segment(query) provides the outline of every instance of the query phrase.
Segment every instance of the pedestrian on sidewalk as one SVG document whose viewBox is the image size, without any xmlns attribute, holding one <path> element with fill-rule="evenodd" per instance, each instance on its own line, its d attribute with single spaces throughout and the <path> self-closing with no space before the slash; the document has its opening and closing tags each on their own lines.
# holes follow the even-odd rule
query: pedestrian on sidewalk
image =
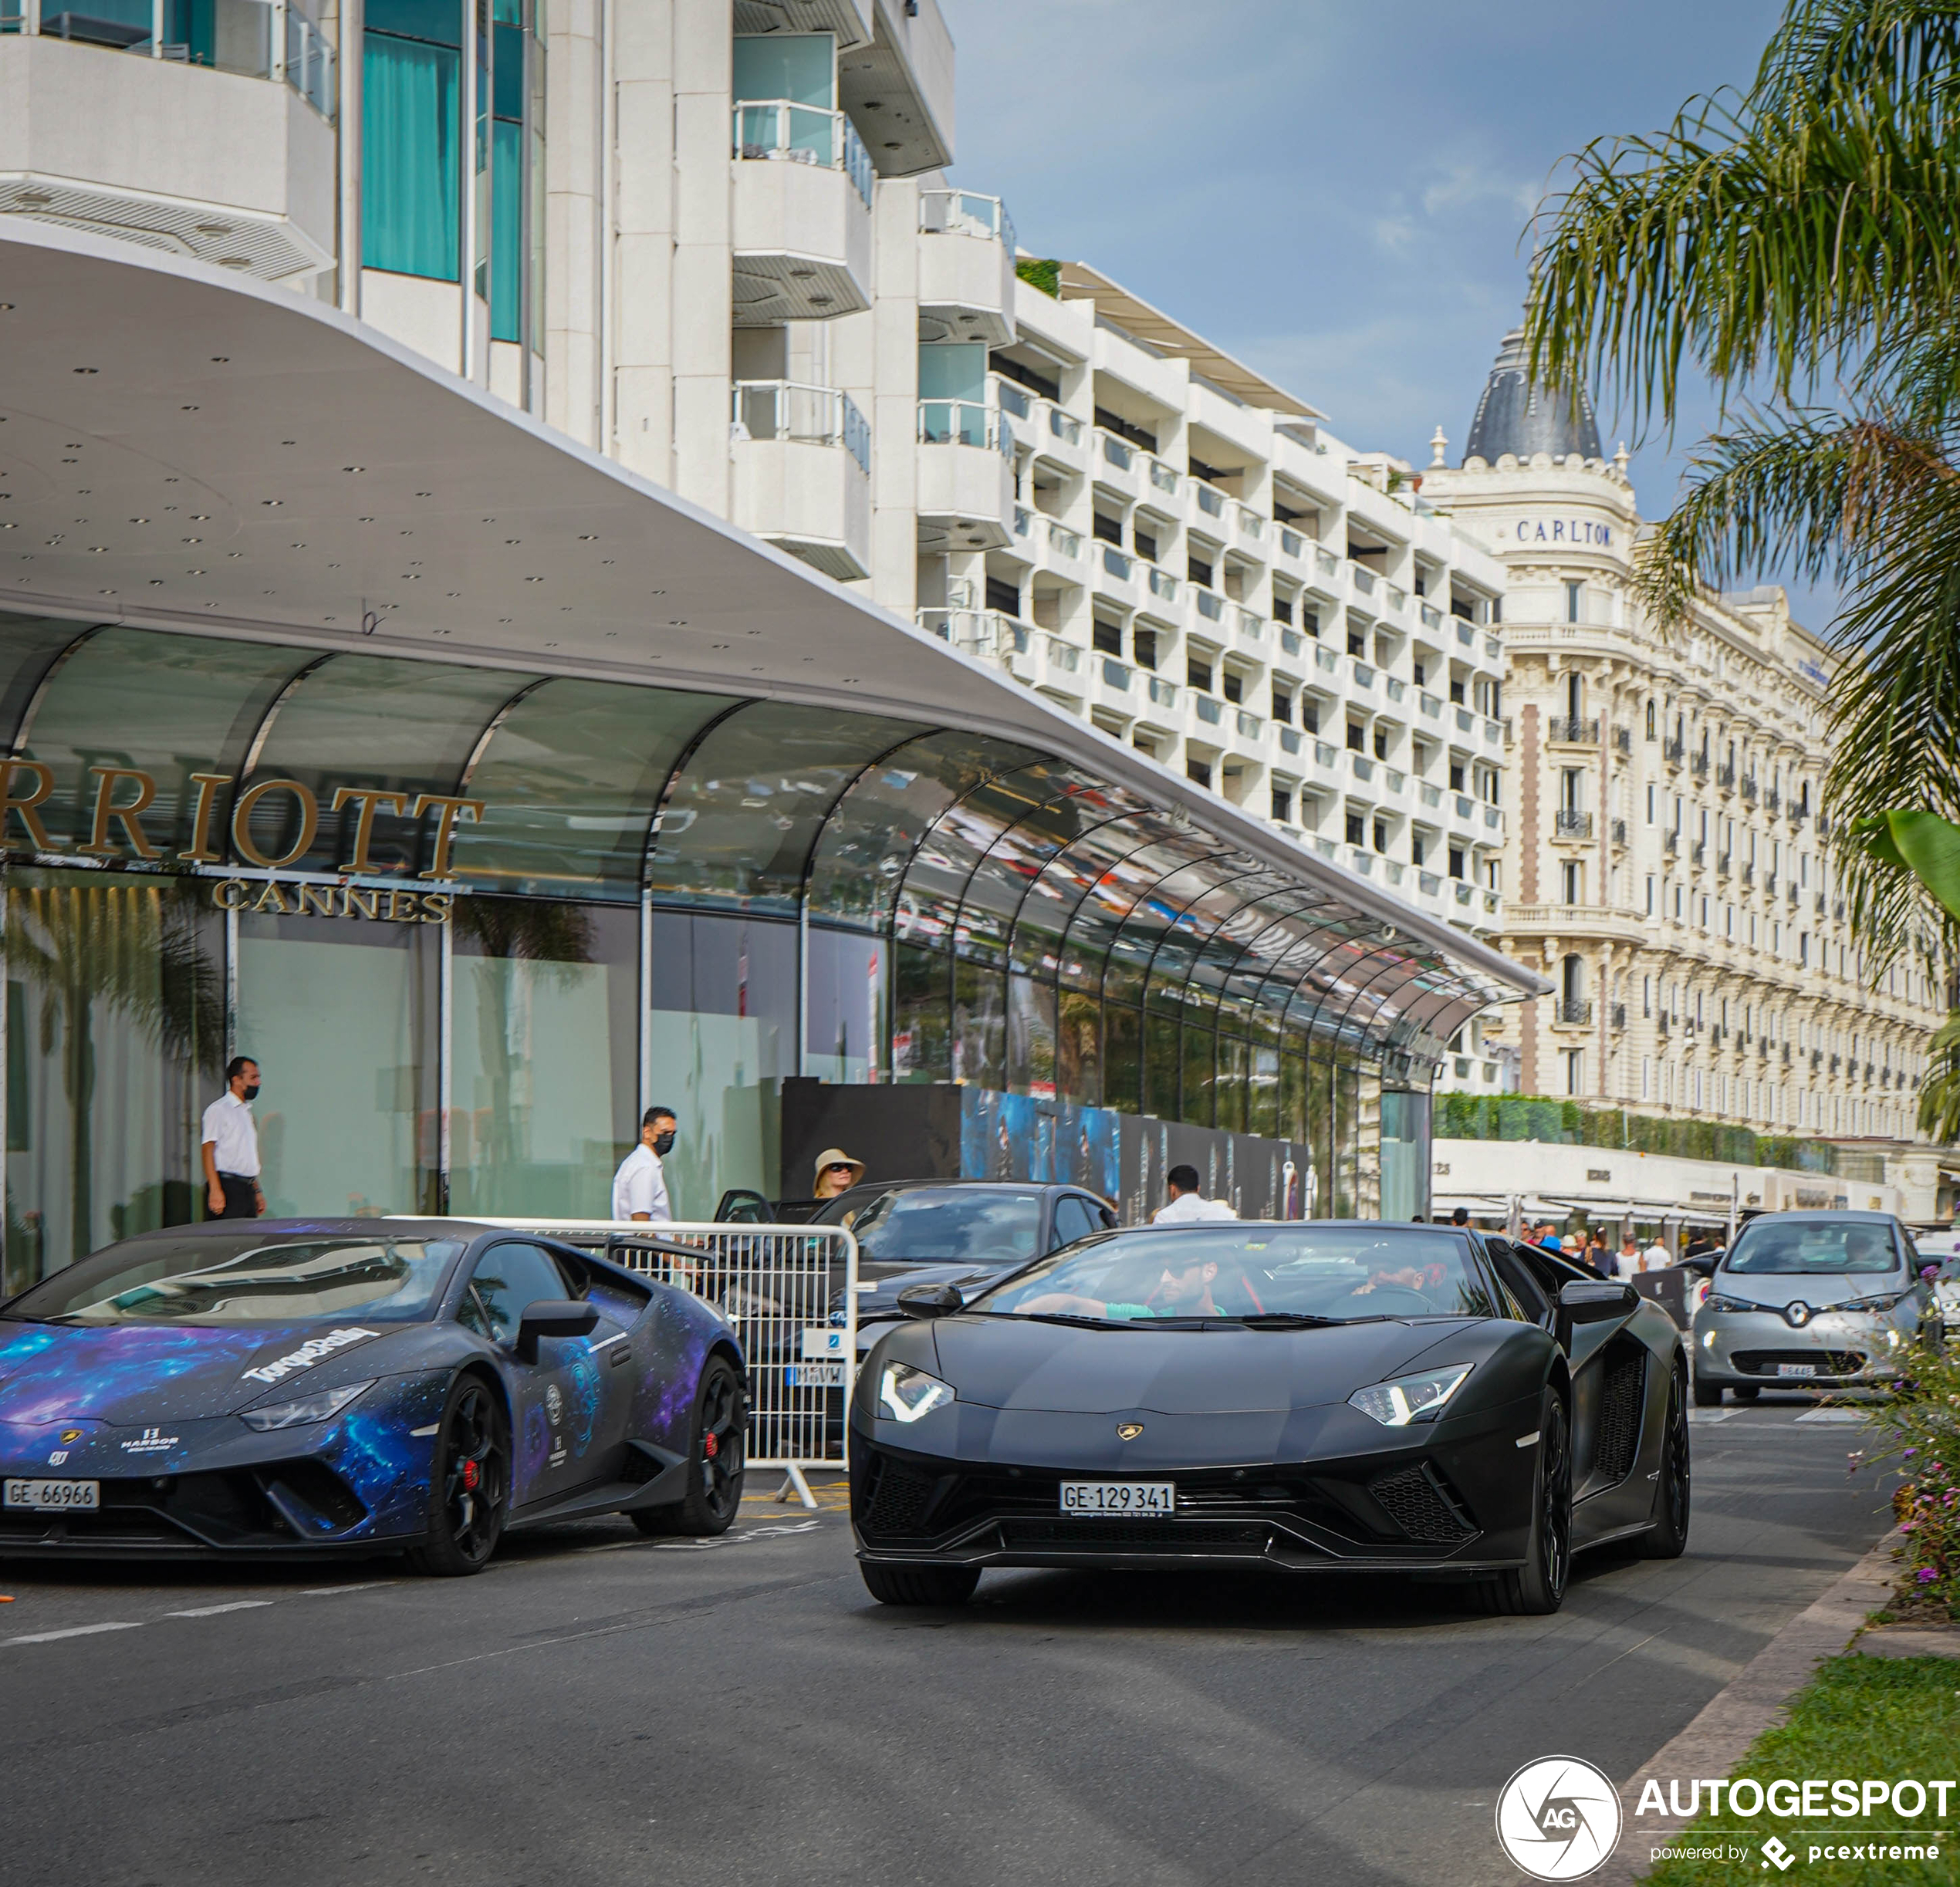
<svg viewBox="0 0 1960 1887">
<path fill-rule="evenodd" d="M 1225 1201 L 1204 1199 L 1200 1190 L 1201 1180 L 1195 1168 L 1187 1163 L 1171 1167 L 1165 1176 L 1168 1201 L 1153 1215 L 1152 1224 L 1168 1224 L 1235 1220 L 1238 1214 Z"/>
<path fill-rule="evenodd" d="M 263 1214 L 266 1204 L 259 1183 L 261 1163 L 252 1104 L 261 1089 L 261 1074 L 258 1064 L 248 1056 L 235 1056 L 226 1065 L 227 1091 L 208 1106 L 202 1116 L 201 1158 L 207 1190 L 207 1215 L 212 1219 L 254 1219 Z"/>
<path fill-rule="evenodd" d="M 1637 1240 L 1630 1230 L 1622 1242 L 1616 1266 L 1617 1275 L 1623 1281 L 1630 1281 L 1645 1268 Z"/>
<path fill-rule="evenodd" d="M 615 1221 L 673 1222 L 674 1216 L 662 1162 L 674 1143 L 678 1130 L 678 1118 L 669 1107 L 651 1106 L 643 1115 L 640 1140 L 618 1167 L 612 1186 L 611 1217 Z"/>
</svg>

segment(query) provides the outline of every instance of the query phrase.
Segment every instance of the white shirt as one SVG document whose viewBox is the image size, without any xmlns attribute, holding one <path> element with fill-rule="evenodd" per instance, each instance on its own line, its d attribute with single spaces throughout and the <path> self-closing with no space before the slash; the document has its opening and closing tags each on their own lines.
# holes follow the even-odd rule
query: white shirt
<svg viewBox="0 0 1960 1887">
<path fill-rule="evenodd" d="M 214 1145 L 214 1163 L 218 1172 L 256 1179 L 261 1170 L 255 1121 L 250 1106 L 229 1090 L 208 1106 L 202 1116 L 201 1140 Z"/>
<path fill-rule="evenodd" d="M 1665 1245 L 1658 1241 L 1641 1254 L 1642 1268 L 1645 1270 L 1661 1270 L 1670 1268 L 1674 1261 Z"/>
<path fill-rule="evenodd" d="M 1225 1201 L 1205 1199 L 1195 1193 L 1181 1193 L 1153 1214 L 1153 1224 L 1166 1224 L 1235 1220 L 1238 1215 Z"/>
<path fill-rule="evenodd" d="M 623 1160 L 616 1173 L 612 1188 L 611 1217 L 614 1221 L 628 1220 L 641 1214 L 653 1221 L 671 1222 L 674 1217 L 661 1160 L 644 1141 Z"/>
<path fill-rule="evenodd" d="M 1623 1280 L 1629 1280 L 1646 1269 L 1645 1259 L 1638 1251 L 1629 1253 L 1623 1251 L 1617 1255 L 1615 1267 L 1616 1276 Z"/>
</svg>

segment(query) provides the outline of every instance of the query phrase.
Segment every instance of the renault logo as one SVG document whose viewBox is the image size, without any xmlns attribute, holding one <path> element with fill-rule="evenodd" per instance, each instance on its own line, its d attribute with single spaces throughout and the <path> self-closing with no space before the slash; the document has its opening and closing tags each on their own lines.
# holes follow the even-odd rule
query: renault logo
<svg viewBox="0 0 1960 1887">
<path fill-rule="evenodd" d="M 1784 1313 L 1789 1323 L 1793 1327 L 1800 1328 L 1807 1323 L 1814 1313 L 1811 1307 L 1799 1299 L 1790 1303 L 1786 1308 Z"/>
<path fill-rule="evenodd" d="M 1116 1431 L 1119 1439 L 1127 1441 L 1136 1439 L 1144 1432 L 1144 1424 L 1136 1422 L 1125 1422 L 1117 1425 Z"/>
</svg>

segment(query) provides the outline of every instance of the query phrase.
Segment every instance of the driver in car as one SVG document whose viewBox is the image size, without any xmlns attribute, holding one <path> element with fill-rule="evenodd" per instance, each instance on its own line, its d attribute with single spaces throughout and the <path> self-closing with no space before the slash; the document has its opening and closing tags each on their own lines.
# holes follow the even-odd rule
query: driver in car
<svg viewBox="0 0 1960 1887">
<path fill-rule="evenodd" d="M 1144 1302 L 1100 1301 L 1071 1292 L 1049 1292 L 1015 1307 L 1019 1314 L 1085 1315 L 1113 1320 L 1130 1320 L 1161 1317 L 1222 1315 L 1211 1289 L 1220 1271 L 1217 1260 L 1194 1257 L 1182 1266 L 1165 1263 L 1158 1281 Z"/>
<path fill-rule="evenodd" d="M 1426 1295 L 1435 1291 L 1445 1283 L 1448 1268 L 1441 1264 L 1432 1264 L 1426 1267 L 1408 1266 L 1394 1269 L 1384 1269 L 1375 1271 L 1367 1283 L 1356 1287 L 1350 1295 L 1357 1297 L 1367 1296 L 1380 1286 L 1398 1287 Z"/>
</svg>

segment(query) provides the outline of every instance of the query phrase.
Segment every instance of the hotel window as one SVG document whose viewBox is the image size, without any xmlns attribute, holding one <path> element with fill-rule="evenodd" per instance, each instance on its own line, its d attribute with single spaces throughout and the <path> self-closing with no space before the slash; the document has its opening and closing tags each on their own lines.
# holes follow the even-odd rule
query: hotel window
<svg viewBox="0 0 1960 1887">
<path fill-rule="evenodd" d="M 1563 1050 L 1567 1094 L 1578 1096 L 1584 1092 L 1584 1051 L 1580 1049 Z"/>
<path fill-rule="evenodd" d="M 1648 875 L 1645 880 L 1645 896 L 1646 914 L 1651 916 L 1656 913 L 1655 879 L 1652 875 Z"/>
<path fill-rule="evenodd" d="M 365 267 L 453 282 L 459 278 L 459 119 L 462 18 L 461 0 L 370 0 L 366 9 L 363 75 L 362 258 Z"/>
<path fill-rule="evenodd" d="M 1583 902 L 1583 864 L 1577 861 L 1564 861 L 1561 866 L 1562 901 L 1567 905 L 1575 905 Z"/>
<path fill-rule="evenodd" d="M 1567 581 L 1565 585 L 1566 613 L 1566 620 L 1571 624 L 1583 621 L 1583 585 L 1578 581 Z"/>
<path fill-rule="evenodd" d="M 1293 793 L 1291 788 L 1275 785 L 1271 789 L 1271 818 L 1278 823 L 1290 823 L 1293 817 Z"/>
</svg>

